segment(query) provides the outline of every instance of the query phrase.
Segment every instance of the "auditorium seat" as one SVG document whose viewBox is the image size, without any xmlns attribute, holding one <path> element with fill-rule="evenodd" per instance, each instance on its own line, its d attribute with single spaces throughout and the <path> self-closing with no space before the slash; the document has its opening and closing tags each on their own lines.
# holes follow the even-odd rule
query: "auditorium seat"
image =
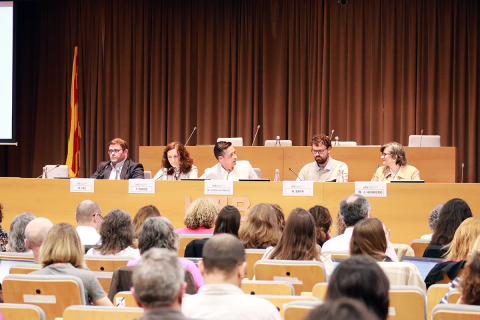
<svg viewBox="0 0 480 320">
<path fill-rule="evenodd" d="M 212 234 L 179 234 L 179 241 L 178 256 L 180 257 L 184 257 L 185 255 L 185 249 L 186 247 L 191 241 L 199 239 L 209 238 L 213 236 Z"/>
<path fill-rule="evenodd" d="M 459 292 L 457 288 L 453 290 L 448 294 L 447 301 L 449 304 L 453 304 L 457 303 L 457 302 L 461 296 L 461 292 Z"/>
<path fill-rule="evenodd" d="M 328 283 L 326 282 L 321 282 L 323 283 L 318 283 L 314 286 L 312 291 L 312 295 L 318 298 L 322 301 L 326 300 L 325 299 L 328 287 Z"/>
<path fill-rule="evenodd" d="M 40 264 L 24 263 L 17 263 L 19 264 L 15 264 L 10 268 L 9 273 L 10 274 L 28 274 L 31 272 L 38 270 L 42 268 L 42 265 Z"/>
<path fill-rule="evenodd" d="M 431 314 L 434 307 L 440 303 L 441 299 L 445 296 L 448 291 L 450 285 L 448 284 L 436 284 L 429 287 L 427 293 L 427 315 L 428 319 L 431 319 Z"/>
<path fill-rule="evenodd" d="M 138 306 L 134 298 L 132 293 L 129 291 L 122 291 L 117 293 L 114 297 L 113 301 L 112 301 L 114 306 L 137 307 L 139 307 Z"/>
<path fill-rule="evenodd" d="M 110 287 L 112 279 L 113 273 L 117 268 L 127 265 L 128 261 L 139 258 L 137 257 L 117 256 L 87 255 L 89 256 L 85 256 L 85 262 L 87 266 L 91 271 L 95 272 L 97 278 L 106 293 L 108 294 Z"/>
<path fill-rule="evenodd" d="M 312 296 L 313 297 L 299 296 L 292 296 L 272 295 L 258 295 L 256 296 L 267 300 L 271 302 L 279 311 L 283 319 L 284 317 L 284 305 L 285 305 L 290 302 L 295 301 L 307 301 L 316 302 L 319 304 L 321 303 L 320 299 L 317 298 Z"/>
<path fill-rule="evenodd" d="M 35 305 L 28 304 L 4 303 L 0 303 L 0 311 L 6 320 L 14 319 L 37 320 L 46 320 L 45 312 L 39 307 Z"/>
<path fill-rule="evenodd" d="M 144 171 L 144 179 L 152 179 L 152 176 L 151 171 Z"/>
<path fill-rule="evenodd" d="M 322 304 L 322 302 L 314 301 L 291 301 L 293 302 L 289 302 L 284 305 L 284 319 L 287 320 L 293 320 L 304 319 L 307 314 L 313 309 Z"/>
<path fill-rule="evenodd" d="M 415 256 L 415 252 L 414 251 L 410 246 L 406 244 L 392 243 L 392 245 L 397 255 L 398 261 L 402 261 L 404 256 L 411 256 L 411 257 Z"/>
<path fill-rule="evenodd" d="M 405 319 L 414 320 L 427 320 L 427 309 L 425 292 L 421 288 L 413 286 L 390 286 L 389 295 L 389 311 L 388 320 L 401 320 Z"/>
<path fill-rule="evenodd" d="M 241 284 L 241 288 L 245 294 L 258 295 L 295 295 L 295 291 L 293 287 L 290 283 L 283 281 L 276 281 L 246 280 L 242 280 Z"/>
<path fill-rule="evenodd" d="M 66 309 L 63 313 L 63 320 L 80 320 L 91 319 L 95 320 L 100 319 L 107 319 L 124 320 L 136 318 L 140 318 L 144 312 L 144 308 L 134 307 L 121 307 L 123 308 L 115 307 L 93 306 L 71 306 Z"/>
<path fill-rule="evenodd" d="M 247 264 L 245 272 L 245 277 L 249 279 L 249 280 L 253 280 L 254 276 L 254 269 L 255 263 L 261 259 L 265 253 L 267 249 L 246 249 L 246 260 Z"/>
<path fill-rule="evenodd" d="M 425 250 L 428 246 L 430 242 L 429 240 L 420 239 L 416 239 L 411 241 L 410 247 L 414 250 L 415 256 L 416 257 L 423 257 Z"/>
<path fill-rule="evenodd" d="M 478 320 L 480 317 L 480 306 L 469 305 L 455 304 L 442 304 L 435 306 L 432 312 L 432 320 Z"/>
<path fill-rule="evenodd" d="M 408 146 L 411 147 L 440 147 L 441 145 L 441 136 L 439 135 L 410 135 L 409 138 L 409 142 Z"/>
</svg>

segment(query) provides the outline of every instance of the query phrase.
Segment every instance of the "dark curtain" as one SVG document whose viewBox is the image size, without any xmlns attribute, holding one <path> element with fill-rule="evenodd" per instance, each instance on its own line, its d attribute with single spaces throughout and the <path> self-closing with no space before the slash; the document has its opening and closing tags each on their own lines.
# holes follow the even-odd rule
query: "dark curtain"
<svg viewBox="0 0 480 320">
<path fill-rule="evenodd" d="M 350 0 L 344 7 L 335 0 L 87 0 L 38 1 L 15 1 L 17 22 L 16 45 L 17 147 L 0 146 L 0 176 L 34 177 L 40 174 L 42 165 L 66 162 L 71 73 L 75 44 L 79 49 L 79 102 L 81 131 L 81 177 L 91 176 L 100 161 L 107 158 L 106 143 L 115 137 L 121 137 L 130 143 L 130 157 L 138 161 L 138 147 L 144 145 L 164 145 L 171 141 L 185 142 L 193 128 L 198 127 L 188 145 L 214 144 L 217 137 L 242 136 L 246 145 L 251 144 L 257 125 L 261 125 L 255 146 L 278 135 L 283 139 L 291 139 L 295 145 L 307 145 L 313 134 L 335 131 L 334 136 L 368 145 L 397 141 L 407 146 L 409 134 L 441 134 L 443 146 L 457 146 L 457 182 L 461 174 L 461 163 L 465 162 L 465 182 L 478 182 L 480 174 L 478 110 L 480 85 L 479 70 L 480 5 L 477 0 L 368 0 Z M 438 168 L 439 175 L 446 168 Z"/>
</svg>

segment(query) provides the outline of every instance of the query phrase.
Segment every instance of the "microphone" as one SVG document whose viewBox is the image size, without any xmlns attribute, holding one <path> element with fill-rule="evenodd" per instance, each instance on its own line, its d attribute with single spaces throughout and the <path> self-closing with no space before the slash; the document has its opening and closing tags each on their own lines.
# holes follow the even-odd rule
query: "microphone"
<svg viewBox="0 0 480 320">
<path fill-rule="evenodd" d="M 166 175 L 167 175 L 171 172 L 175 170 L 175 168 L 174 167 L 170 167 L 169 169 L 164 168 L 163 172 L 164 170 L 164 172 L 161 176 L 156 179 L 157 180 L 159 180 Z"/>
<path fill-rule="evenodd" d="M 187 145 L 191 137 L 196 130 L 196 128 L 195 126 L 191 134 L 187 140 L 185 144 L 185 147 Z"/>
<path fill-rule="evenodd" d="M 175 180 L 181 180 L 179 179 L 180 173 L 180 167 L 176 167 L 175 169 L 174 167 L 174 176 Z"/>
<path fill-rule="evenodd" d="M 330 137 L 330 141 L 333 135 L 334 131 L 333 128 L 330 136 L 329 139 Z"/>
<path fill-rule="evenodd" d="M 461 183 L 463 183 L 464 173 L 464 163 L 462 163 L 462 170 L 461 174 L 462 172 L 461 179 Z"/>
<path fill-rule="evenodd" d="M 45 172 L 45 178 L 47 178 L 47 174 L 53 170 L 59 167 L 60 165 L 61 164 L 57 164 L 55 167 Z M 42 172 L 42 175 L 38 176 L 37 179 L 40 178 L 42 178 L 43 174 Z"/>
<path fill-rule="evenodd" d="M 419 146 L 420 148 L 422 143 L 423 131 L 424 131 L 422 128 L 420 138 L 420 142 Z"/>
<path fill-rule="evenodd" d="M 104 167 L 101 171 L 95 178 L 96 179 L 98 179 L 104 172 L 109 166 L 109 164 L 110 166 L 112 162 L 110 160 Z"/>
<path fill-rule="evenodd" d="M 302 181 L 304 180 L 300 179 L 298 175 L 294 172 L 294 171 L 290 166 L 289 170 L 295 174 L 295 176 L 297 176 L 298 180 L 299 178 L 301 182 Z"/>
<path fill-rule="evenodd" d="M 257 136 L 259 129 L 260 129 L 260 125 L 258 125 L 257 128 L 255 136 L 253 140 L 252 145 L 253 146 Z"/>
<path fill-rule="evenodd" d="M 376 165 L 376 171 L 375 169 L 374 176 L 372 177 L 372 181 L 376 178 L 376 174 L 379 167 L 379 164 Z"/>
</svg>

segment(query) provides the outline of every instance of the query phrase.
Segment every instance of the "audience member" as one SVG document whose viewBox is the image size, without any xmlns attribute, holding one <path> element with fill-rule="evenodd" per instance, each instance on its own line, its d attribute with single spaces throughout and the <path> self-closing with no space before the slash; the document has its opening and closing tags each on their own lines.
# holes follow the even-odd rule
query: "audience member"
<svg viewBox="0 0 480 320">
<path fill-rule="evenodd" d="M 33 214 L 26 212 L 13 217 L 15 218 L 12 221 L 10 226 L 9 241 L 7 247 L 7 251 L 12 252 L 20 252 L 18 253 L 27 252 L 31 252 L 28 248 L 25 243 L 25 229 L 28 223 L 36 218 Z"/>
<path fill-rule="evenodd" d="M 342 218 L 339 211 L 336 215 L 335 217 L 334 228 L 335 236 L 343 235 L 346 229 L 345 223 Z"/>
<path fill-rule="evenodd" d="M 213 227 L 215 222 L 215 218 L 219 211 L 218 205 L 210 198 L 199 198 L 193 202 L 188 209 L 185 216 L 184 221 L 186 228 L 182 228 L 174 230 L 179 234 L 213 234 L 214 232 Z"/>
<path fill-rule="evenodd" d="M 424 235 L 421 236 L 420 239 L 428 240 L 430 241 L 435 230 L 437 224 L 441 209 L 443 208 L 444 204 L 441 204 L 437 206 L 430 212 L 429 221 L 429 227 L 432 232 L 432 233 Z"/>
<path fill-rule="evenodd" d="M 304 320 L 378 320 L 377 316 L 368 310 L 364 304 L 357 300 L 352 299 L 348 298 L 341 298 L 331 301 L 327 301 L 323 303 L 308 313 Z"/>
<path fill-rule="evenodd" d="M 134 269 L 132 278 L 133 286 L 131 290 L 134 297 L 139 307 L 144 308 L 144 314 L 137 320 L 145 320 L 164 319 L 175 320 L 186 319 L 181 312 L 182 301 L 186 286 L 184 279 L 184 271 L 178 260 L 178 256 L 175 253 L 165 249 L 153 248 L 143 254 L 137 268 Z"/>
<path fill-rule="evenodd" d="M 205 245 L 203 252 L 203 261 L 199 261 L 199 268 L 204 276 L 205 284 L 196 295 L 192 295 L 184 298 L 182 308 L 184 315 L 188 317 L 194 317 L 204 319 L 224 319 L 228 318 L 256 320 L 257 319 L 282 319 L 276 307 L 268 301 L 261 298 L 245 294 L 240 288 L 241 281 L 245 276 L 246 260 L 245 249 L 235 236 L 228 234 L 221 234 L 213 236 Z"/>
<path fill-rule="evenodd" d="M 101 238 L 99 244 L 97 244 L 86 253 L 86 255 L 123 256 L 140 256 L 139 250 L 132 247 L 134 233 L 131 216 L 125 211 L 118 209 L 112 209 L 106 216 L 100 228 L 100 234 Z"/>
<path fill-rule="evenodd" d="M 350 244 L 350 255 L 363 255 L 368 256 L 377 261 L 392 261 L 389 257 L 384 254 L 387 248 L 387 239 L 383 224 L 378 218 L 367 218 L 356 223 L 353 232 Z"/>
<path fill-rule="evenodd" d="M 344 297 L 348 297 L 363 302 L 367 308 L 378 316 L 380 320 L 385 320 L 388 314 L 389 300 L 389 281 L 384 273 L 374 260 L 369 257 L 361 256 L 354 256 L 338 264 L 330 279 L 327 290 L 326 301 L 332 301 Z"/>
<path fill-rule="evenodd" d="M 278 204 L 270 203 L 270 204 L 273 208 L 277 217 L 279 227 L 281 231 L 282 232 L 283 232 L 285 225 L 285 215 L 283 209 Z"/>
<path fill-rule="evenodd" d="M 34 259 L 34 263 L 41 263 L 40 250 L 41 246 L 43 243 L 49 231 L 53 227 L 53 223 L 49 219 L 43 218 L 36 218 L 28 223 L 25 229 L 25 238 L 26 236 L 25 243 L 26 247 L 33 251 Z"/>
<path fill-rule="evenodd" d="M 287 219 L 284 231 L 278 243 L 275 247 L 271 247 L 267 248 L 266 252 L 262 258 L 262 260 L 266 259 L 289 260 L 313 260 L 322 262 L 325 267 L 325 272 L 328 280 L 333 271 L 333 263 L 330 255 L 326 254 L 321 254 L 317 245 L 316 239 L 315 222 L 309 212 L 301 208 L 294 208 Z"/>
<path fill-rule="evenodd" d="M 480 305 L 480 252 L 476 251 L 471 254 L 465 266 L 465 270 L 462 276 L 462 280 L 460 282 L 460 287 L 459 289 L 462 294 L 459 303 L 471 305 Z"/>
<path fill-rule="evenodd" d="M 350 249 L 350 243 L 355 224 L 364 219 L 370 217 L 370 203 L 366 198 L 360 195 L 354 194 L 343 199 L 340 204 L 339 213 L 345 223 L 346 229 L 344 233 L 325 242 L 321 249 L 322 253 L 349 253 Z M 387 249 L 385 253 L 393 262 L 398 262 L 398 258 L 392 245 L 389 240 L 387 244 Z"/>
<path fill-rule="evenodd" d="M 315 222 L 316 228 L 316 234 L 317 242 L 321 247 L 326 241 L 331 239 L 331 236 L 329 232 L 332 223 L 332 219 L 328 208 L 321 206 L 317 205 L 309 209 L 309 212 L 312 216 Z"/>
<path fill-rule="evenodd" d="M 103 219 L 102 213 L 101 209 L 98 204 L 91 200 L 84 200 L 77 206 L 75 217 L 76 215 L 77 226 L 76 230 L 84 246 L 90 246 L 94 245 L 98 243 L 100 239 L 100 235 L 97 231 L 100 227 L 102 223 Z"/>
<path fill-rule="evenodd" d="M 42 269 L 33 272 L 30 274 L 43 275 L 72 275 L 78 277 L 82 280 L 85 289 L 86 301 L 91 304 L 106 306 L 113 306 L 96 277 L 95 273 L 87 269 L 84 259 L 84 248 L 74 227 L 67 223 L 60 223 L 53 226 L 48 233 L 41 248 Z"/>
<path fill-rule="evenodd" d="M 0 226 L 0 252 L 4 252 L 7 250 L 8 238 L 8 233 Z M 0 202 L 0 223 L 2 222 L 4 217 L 3 212 L 3 206 Z"/>
<path fill-rule="evenodd" d="M 132 223 L 134 227 L 135 239 L 138 239 L 140 228 L 141 228 L 143 223 L 147 218 L 152 217 L 157 217 L 161 216 L 161 215 L 157 207 L 153 205 L 148 205 L 140 208 L 135 215 Z"/>
<path fill-rule="evenodd" d="M 274 210 L 271 205 L 264 203 L 259 203 L 252 208 L 243 224 L 240 227 L 238 234 L 246 249 L 264 249 L 270 246 L 275 246 L 277 245 L 282 233 L 278 224 L 278 220 Z"/>
<path fill-rule="evenodd" d="M 151 248 L 162 248 L 177 252 L 179 245 L 179 235 L 174 231 L 174 227 L 168 219 L 164 217 L 152 217 L 146 219 L 140 230 L 138 246 L 142 255 Z M 204 283 L 203 277 L 200 273 L 194 262 L 187 259 L 180 258 L 181 265 L 191 273 L 194 279 L 197 291 Z M 126 266 L 136 266 L 139 260 L 130 260 Z"/>
</svg>

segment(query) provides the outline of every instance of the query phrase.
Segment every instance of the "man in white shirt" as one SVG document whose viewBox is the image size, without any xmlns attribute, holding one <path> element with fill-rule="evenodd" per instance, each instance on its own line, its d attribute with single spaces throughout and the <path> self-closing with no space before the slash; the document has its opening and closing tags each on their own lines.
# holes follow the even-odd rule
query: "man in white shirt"
<svg viewBox="0 0 480 320">
<path fill-rule="evenodd" d="M 347 197 L 342 200 L 339 207 L 339 213 L 345 223 L 346 227 L 344 234 L 335 237 L 325 242 L 322 247 L 321 252 L 324 253 L 350 253 L 350 242 L 353 232 L 354 226 L 357 222 L 366 218 L 370 218 L 370 203 L 366 198 L 360 195 L 354 194 Z M 388 239 L 387 249 L 385 253 L 393 262 L 398 262 L 398 258 L 391 243 Z"/>
<path fill-rule="evenodd" d="M 348 180 L 348 166 L 343 162 L 332 159 L 329 154 L 332 148 L 331 141 L 329 137 L 323 134 L 312 136 L 311 144 L 312 148 L 311 151 L 314 156 L 315 160 L 314 162 L 306 164 L 301 170 L 297 178 L 297 181 L 310 181 L 321 182 L 337 180 L 337 182 L 347 182 Z M 340 172 L 343 172 L 341 181 L 337 179 Z"/>
<path fill-rule="evenodd" d="M 215 166 L 206 169 L 204 174 L 200 177 L 201 179 L 220 180 L 234 180 L 238 181 L 240 179 L 258 179 L 257 175 L 248 161 L 237 161 L 237 157 L 235 153 L 235 150 L 231 142 L 220 141 L 215 144 L 214 153 L 218 162 Z"/>
<path fill-rule="evenodd" d="M 100 227 L 103 220 L 103 217 L 101 213 L 101 209 L 98 204 L 91 200 L 83 200 L 78 206 L 76 212 L 77 227 L 76 230 L 81 240 L 83 245 L 94 245 L 100 240 L 100 236 L 97 231 Z"/>
<path fill-rule="evenodd" d="M 49 219 L 45 218 L 36 218 L 28 223 L 25 229 L 25 245 L 33 252 L 34 258 L 34 262 L 39 264 L 41 263 L 40 254 L 40 249 L 47 235 L 53 224 Z"/>
<path fill-rule="evenodd" d="M 282 319 L 276 307 L 268 301 L 261 298 L 246 294 L 240 288 L 241 281 L 245 276 L 246 260 L 245 249 L 239 239 L 230 234 L 220 234 L 212 237 L 206 242 L 202 253 L 203 261 L 199 261 L 199 268 L 204 277 L 205 285 L 201 287 L 196 295 L 192 295 L 184 298 L 182 305 L 182 312 L 187 317 L 206 319 L 237 319 L 260 320 L 280 320 Z"/>
</svg>

